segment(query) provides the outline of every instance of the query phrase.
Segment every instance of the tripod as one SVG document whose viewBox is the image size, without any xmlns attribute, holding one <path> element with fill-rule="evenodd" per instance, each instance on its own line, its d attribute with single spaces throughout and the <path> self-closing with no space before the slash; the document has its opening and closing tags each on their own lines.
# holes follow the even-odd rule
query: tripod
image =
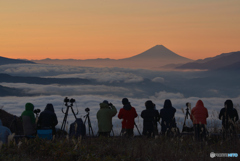
<svg viewBox="0 0 240 161">
<path fill-rule="evenodd" d="M 71 109 L 71 110 L 76 120 L 78 118 L 76 116 L 78 113 L 78 109 L 76 115 L 74 111 L 73 108 L 73 103 L 76 101 L 74 99 L 70 99 L 70 101 L 67 97 L 64 99 L 65 105 L 67 108 L 65 113 L 63 110 L 63 109 L 62 107 L 62 112 L 65 114 L 64 117 L 61 128 L 61 131 L 65 129 L 65 127 L 67 120 L 69 109 L 70 107 Z"/>
<path fill-rule="evenodd" d="M 192 132 L 194 130 L 193 127 L 187 127 L 186 125 L 186 121 L 188 118 L 188 116 L 190 116 L 189 108 L 191 108 L 191 104 L 190 103 L 186 103 L 187 109 L 186 107 L 186 112 L 183 126 L 182 131 L 183 132 Z"/>
<path fill-rule="evenodd" d="M 90 135 L 91 134 L 92 134 L 93 137 L 94 135 L 93 130 L 91 124 L 90 118 L 89 115 L 89 111 L 91 110 L 87 111 L 89 110 L 86 110 L 90 108 L 88 108 L 85 110 L 87 113 L 84 117 L 85 118 L 84 123 L 85 124 L 87 120 L 88 122 L 88 127 L 89 137 Z M 91 132 L 91 133 L 90 133 L 90 132 Z"/>
</svg>

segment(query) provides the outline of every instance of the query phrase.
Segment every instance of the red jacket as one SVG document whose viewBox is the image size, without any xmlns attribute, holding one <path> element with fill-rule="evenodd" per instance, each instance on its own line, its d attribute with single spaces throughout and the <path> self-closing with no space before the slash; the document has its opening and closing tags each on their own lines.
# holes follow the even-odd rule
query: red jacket
<svg viewBox="0 0 240 161">
<path fill-rule="evenodd" d="M 123 108 L 120 109 L 118 116 L 119 119 L 123 119 L 122 122 L 122 128 L 125 129 L 133 129 L 134 127 L 134 118 L 136 118 L 138 116 L 134 107 L 133 107 L 129 110 L 127 110 Z"/>
<path fill-rule="evenodd" d="M 197 100 L 199 101 L 197 102 L 195 107 L 191 110 L 191 120 L 193 120 L 193 124 L 207 124 L 206 119 L 208 116 L 208 111 L 204 106 L 203 102 L 201 100 Z"/>
</svg>

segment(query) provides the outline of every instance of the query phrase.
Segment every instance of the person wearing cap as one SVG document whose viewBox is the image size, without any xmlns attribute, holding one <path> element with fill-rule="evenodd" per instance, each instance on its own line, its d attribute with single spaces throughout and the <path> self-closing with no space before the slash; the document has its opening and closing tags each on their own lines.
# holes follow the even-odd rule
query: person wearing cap
<svg viewBox="0 0 240 161">
<path fill-rule="evenodd" d="M 23 111 L 22 115 L 21 113 L 21 118 L 23 123 L 23 127 L 24 135 L 36 135 L 36 125 L 35 123 L 36 119 L 33 112 L 34 108 L 34 105 L 31 103 L 26 103 L 25 106 L 25 111 Z"/>
<path fill-rule="evenodd" d="M 98 128 L 98 135 L 101 136 L 108 136 L 106 137 L 110 136 L 110 132 L 111 132 L 113 126 L 112 123 L 112 117 L 113 117 L 117 114 L 117 110 L 115 106 L 111 103 L 110 102 L 109 104 L 107 100 L 105 100 L 101 103 L 100 104 L 100 108 L 98 112 L 97 111 Z"/>
<path fill-rule="evenodd" d="M 145 105 L 146 109 L 141 112 L 141 116 L 143 119 L 143 135 L 144 135 L 148 137 L 149 137 L 153 136 L 158 135 L 157 123 L 160 119 L 160 115 L 158 111 L 158 110 L 155 109 L 155 104 L 150 100 L 149 100 L 145 102 Z"/>
<path fill-rule="evenodd" d="M 134 124 L 135 124 L 134 119 L 138 116 L 134 107 L 132 107 L 128 99 L 127 98 L 123 98 L 122 100 L 123 108 L 120 109 L 118 116 L 119 119 L 122 119 L 122 128 L 121 135 L 131 137 L 129 136 L 133 136 L 133 132 Z"/>
</svg>

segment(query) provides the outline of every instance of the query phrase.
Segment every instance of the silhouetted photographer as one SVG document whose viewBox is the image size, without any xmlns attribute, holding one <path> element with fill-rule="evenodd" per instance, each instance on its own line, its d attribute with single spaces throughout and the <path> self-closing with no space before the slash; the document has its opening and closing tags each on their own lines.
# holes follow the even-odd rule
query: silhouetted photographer
<svg viewBox="0 0 240 161">
<path fill-rule="evenodd" d="M 117 110 L 113 104 L 112 103 L 108 103 L 108 102 L 109 101 L 105 100 L 101 103 L 100 104 L 100 109 L 97 113 L 98 127 L 98 136 L 108 136 L 106 137 L 110 136 L 110 132 L 111 132 L 113 126 L 112 123 L 112 117 L 113 117 L 117 114 Z"/>
<path fill-rule="evenodd" d="M 236 134 L 235 124 L 239 119 L 238 113 L 236 109 L 234 107 L 233 109 L 233 104 L 232 100 L 226 100 L 224 104 L 225 107 L 221 109 L 219 116 L 219 119 L 222 120 L 222 126 L 223 138 L 225 138 L 229 135 Z"/>
</svg>

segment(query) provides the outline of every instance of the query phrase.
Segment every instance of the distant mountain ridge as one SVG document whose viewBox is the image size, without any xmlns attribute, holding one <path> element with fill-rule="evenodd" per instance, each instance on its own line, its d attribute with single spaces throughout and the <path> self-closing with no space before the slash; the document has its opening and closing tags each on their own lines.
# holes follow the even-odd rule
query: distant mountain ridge
<svg viewBox="0 0 240 161">
<path fill-rule="evenodd" d="M 41 84 L 45 85 L 52 84 L 61 84 L 65 85 L 66 84 L 73 85 L 86 84 L 90 84 L 91 82 L 91 81 L 87 79 L 75 78 L 48 78 L 32 77 L 14 76 L 12 76 L 8 74 L 0 73 L 0 83 L 4 82 L 11 83 L 22 83 L 37 84 Z"/>
<path fill-rule="evenodd" d="M 115 60 L 116 59 L 97 59 L 77 60 L 68 59 L 66 60 L 56 60 L 48 59 L 38 60 L 34 60 L 34 62 L 38 63 L 51 64 L 72 65 L 78 66 L 99 67 L 116 67 L 133 68 L 154 69 L 160 68 L 161 66 L 169 64 L 183 64 L 189 62 L 193 61 L 192 60 L 181 56 L 173 52 L 162 45 L 157 45 L 153 47 L 140 54 L 127 58 Z"/>
<path fill-rule="evenodd" d="M 240 57 L 240 51 L 236 51 L 238 52 L 225 53 L 218 55 L 214 57 L 208 58 L 201 60 L 197 60 L 193 62 L 188 63 L 175 67 L 178 69 L 197 69 L 208 70 L 212 70 L 223 69 L 221 70 L 228 69 L 233 69 L 231 70 L 239 69 Z"/>
<path fill-rule="evenodd" d="M 13 64 L 27 64 L 25 63 L 35 64 L 35 62 L 24 60 L 17 59 L 13 59 L 2 57 L 0 55 L 0 65 Z"/>
</svg>

